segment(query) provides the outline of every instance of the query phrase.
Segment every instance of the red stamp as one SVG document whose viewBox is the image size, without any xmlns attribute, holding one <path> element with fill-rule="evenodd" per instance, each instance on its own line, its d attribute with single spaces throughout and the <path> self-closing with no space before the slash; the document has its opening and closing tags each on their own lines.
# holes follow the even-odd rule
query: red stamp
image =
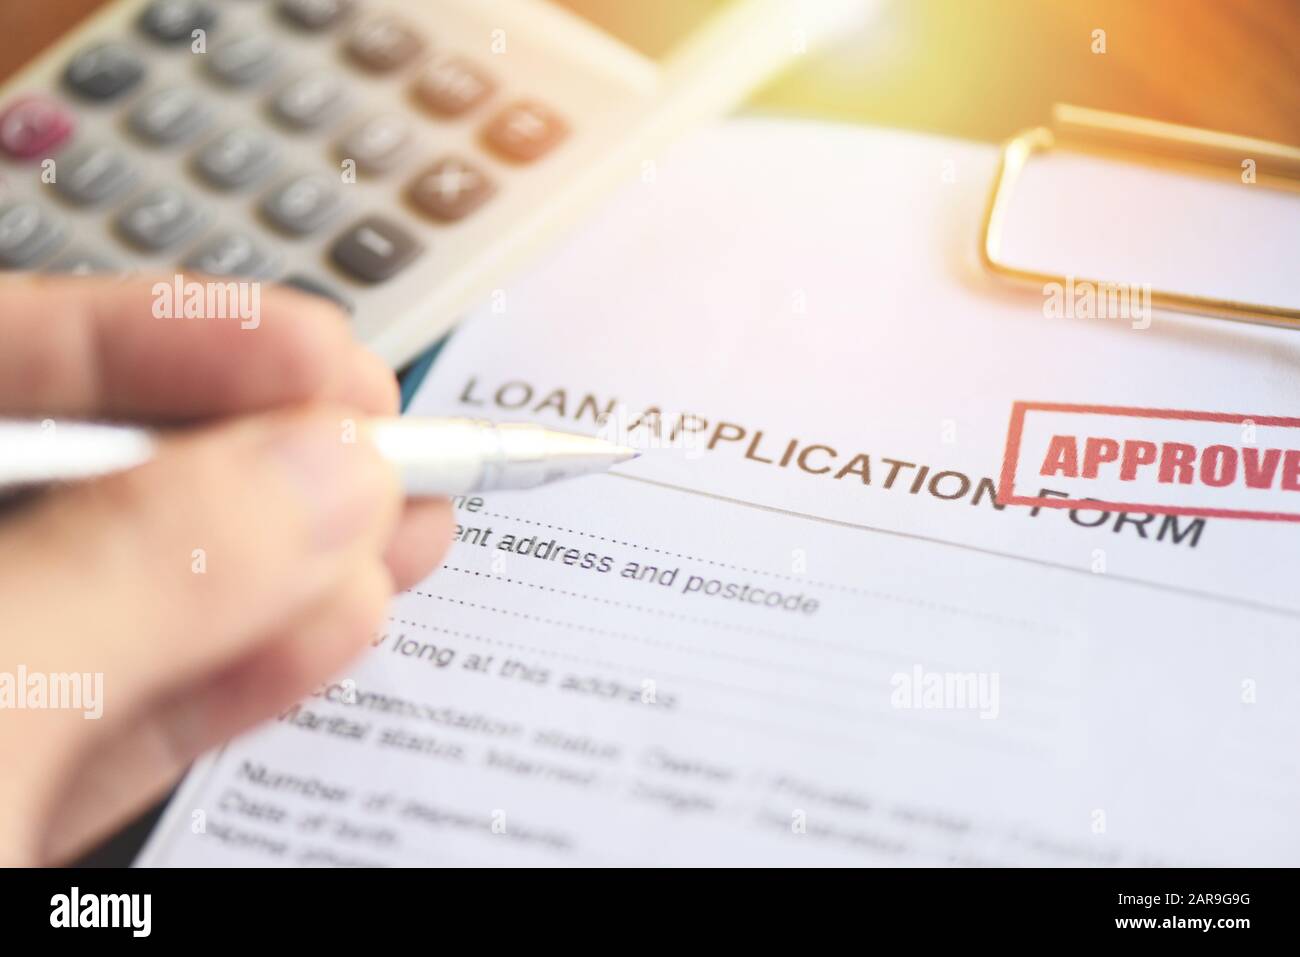
<svg viewBox="0 0 1300 957">
<path fill-rule="evenodd" d="M 998 503 L 1053 508 L 1082 508 L 1159 514 L 1300 521 L 1300 418 L 1073 404 L 1017 402 L 1013 405 L 997 498 Z"/>
</svg>

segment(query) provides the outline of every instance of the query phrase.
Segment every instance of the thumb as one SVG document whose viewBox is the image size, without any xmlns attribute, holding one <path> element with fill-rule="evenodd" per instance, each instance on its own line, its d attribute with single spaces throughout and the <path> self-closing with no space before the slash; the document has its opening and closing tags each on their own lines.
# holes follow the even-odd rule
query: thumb
<svg viewBox="0 0 1300 957">
<path fill-rule="evenodd" d="M 363 436 L 348 442 L 348 410 L 310 409 L 247 418 L 166 440 L 153 460 L 136 470 L 50 494 L 0 528 L 0 608 L 4 608 L 5 652 L 14 651 L 21 663 L 54 673 L 103 673 L 107 709 L 129 709 L 142 695 L 178 685 L 238 658 L 385 548 L 402 502 L 396 475 Z"/>
</svg>

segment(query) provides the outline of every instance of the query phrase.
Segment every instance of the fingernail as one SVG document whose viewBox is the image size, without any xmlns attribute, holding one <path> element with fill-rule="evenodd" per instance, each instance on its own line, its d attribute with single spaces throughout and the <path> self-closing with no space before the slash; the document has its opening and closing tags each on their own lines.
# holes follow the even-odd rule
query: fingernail
<svg viewBox="0 0 1300 957">
<path fill-rule="evenodd" d="M 306 507 L 312 526 L 312 547 L 318 550 L 329 550 L 341 547 L 357 539 L 381 516 L 397 484 L 388 467 L 362 432 L 360 421 L 343 418 L 336 420 L 314 418 L 295 422 L 275 437 L 272 443 L 273 455 L 279 459 Z"/>
</svg>

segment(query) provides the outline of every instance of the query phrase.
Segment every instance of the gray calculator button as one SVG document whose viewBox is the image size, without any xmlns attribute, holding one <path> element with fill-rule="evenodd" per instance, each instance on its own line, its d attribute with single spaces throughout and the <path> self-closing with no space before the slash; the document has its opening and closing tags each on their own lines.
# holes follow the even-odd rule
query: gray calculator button
<svg viewBox="0 0 1300 957">
<path fill-rule="evenodd" d="M 390 278 L 414 260 L 422 250 L 422 244 L 401 226 L 388 219 L 378 216 L 368 216 L 359 221 L 337 238 L 331 248 L 331 256 L 336 265 L 355 279 L 367 283 L 378 283 Z"/>
<path fill-rule="evenodd" d="M 267 253 L 248 235 L 240 232 L 223 232 L 215 235 L 204 241 L 184 262 L 185 268 L 217 276 L 259 276 L 269 271 L 271 260 Z"/>
<path fill-rule="evenodd" d="M 232 189 L 248 185 L 268 173 L 276 161 L 276 150 L 270 138 L 254 128 L 241 127 L 229 130 L 203 146 L 194 159 L 195 168 L 207 182 L 220 189 Z"/>
<path fill-rule="evenodd" d="M 278 7 L 281 17 L 298 28 L 309 31 L 319 31 L 329 29 L 349 15 L 354 5 L 353 0 L 280 0 Z"/>
<path fill-rule="evenodd" d="M 77 54 L 68 65 L 64 75 L 65 81 L 70 88 L 87 99 L 105 101 L 123 94 L 135 86 L 144 75 L 144 67 L 131 49 L 124 44 L 109 42 L 89 47 Z"/>
<path fill-rule="evenodd" d="M 314 278 L 300 274 L 294 274 L 281 279 L 281 284 L 331 301 L 350 314 L 354 311 L 353 303 L 331 286 Z"/>
<path fill-rule="evenodd" d="M 179 245 L 191 237 L 204 223 L 205 215 L 184 193 L 172 188 L 157 188 L 134 200 L 117 215 L 116 224 L 119 233 L 130 243 L 145 250 L 156 251 Z"/>
<path fill-rule="evenodd" d="M 395 114 L 380 114 L 366 121 L 346 135 L 337 148 L 340 159 L 355 161 L 359 171 L 366 173 L 378 173 L 386 171 L 398 164 L 406 152 L 411 140 L 410 127 L 404 118 Z"/>
<path fill-rule="evenodd" d="M 185 87 L 172 87 L 159 90 L 146 97 L 132 110 L 129 120 L 131 128 L 139 137 L 155 145 L 173 145 L 187 142 L 197 135 L 208 123 L 210 112 L 193 89 Z"/>
<path fill-rule="evenodd" d="M 75 246 L 59 256 L 45 268 L 45 272 L 78 275 L 87 275 L 119 272 L 121 267 L 106 258 L 95 253 Z"/>
<path fill-rule="evenodd" d="M 292 235 L 305 235 L 315 231 L 324 225 L 335 215 L 341 204 L 337 185 L 331 177 L 313 174 L 300 176 L 279 185 L 263 199 L 261 206 L 262 213 L 278 230 Z"/>
<path fill-rule="evenodd" d="M 347 52 L 359 66 L 372 72 L 388 72 L 402 67 L 417 57 L 424 47 L 424 42 L 412 27 L 399 18 L 389 15 L 377 15 L 363 21 L 353 29 L 346 43 Z"/>
<path fill-rule="evenodd" d="M 63 228 L 50 213 L 36 203 L 27 201 L 0 204 L 0 268 L 21 268 L 29 266 L 53 252 L 63 239 Z"/>
<path fill-rule="evenodd" d="M 194 30 L 208 30 L 215 22 L 217 15 L 215 7 L 209 0 L 152 0 L 139 17 L 140 28 L 152 38 L 162 43 L 172 44 L 191 41 Z"/>
<path fill-rule="evenodd" d="M 58 161 L 55 185 L 61 196 L 73 204 L 87 206 L 103 203 L 121 194 L 135 181 L 136 175 L 128 159 L 118 151 L 106 146 L 88 146 L 80 149 L 69 157 Z"/>
<path fill-rule="evenodd" d="M 248 86 L 269 76 L 276 64 L 275 46 L 269 37 L 259 34 L 249 34 L 228 39 L 215 46 L 207 55 L 206 64 L 209 74 L 223 84 L 234 87 Z"/>
<path fill-rule="evenodd" d="M 326 73 L 313 73 L 294 80 L 277 92 L 271 102 L 272 112 L 281 120 L 290 126 L 303 130 L 317 127 L 331 119 L 342 109 L 344 98 L 343 88 L 338 79 Z"/>
</svg>

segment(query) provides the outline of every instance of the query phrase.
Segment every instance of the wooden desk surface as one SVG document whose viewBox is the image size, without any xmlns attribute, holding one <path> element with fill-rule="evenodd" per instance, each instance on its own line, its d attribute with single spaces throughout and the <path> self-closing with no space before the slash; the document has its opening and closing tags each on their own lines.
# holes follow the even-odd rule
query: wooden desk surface
<svg viewBox="0 0 1300 957">
<path fill-rule="evenodd" d="M 787 112 L 940 132 L 977 139 L 998 140 L 1045 120 L 1051 103 L 1063 101 L 1300 144 L 1300 4 L 1292 0 L 938 0 L 883 0 L 871 29 L 829 54 L 796 68 L 758 97 L 759 106 Z M 105 0 L 42 0 L 38 4 L 7 0 L 0 7 L 0 78 L 8 75 Z M 1106 53 L 1092 53 L 1092 32 L 1106 30 Z"/>
</svg>

